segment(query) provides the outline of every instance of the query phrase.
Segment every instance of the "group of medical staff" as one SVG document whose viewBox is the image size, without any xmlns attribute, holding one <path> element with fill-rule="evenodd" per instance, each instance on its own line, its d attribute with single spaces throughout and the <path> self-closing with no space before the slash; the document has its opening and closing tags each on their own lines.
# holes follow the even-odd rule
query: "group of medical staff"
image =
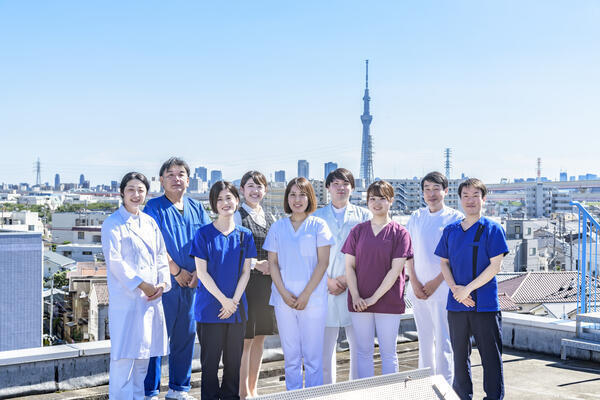
<svg viewBox="0 0 600 400">
<path fill-rule="evenodd" d="M 488 226 L 481 245 L 496 230 L 475 206 L 467 216 L 444 205 L 449 183 L 441 173 L 429 173 L 421 182 L 426 206 L 412 214 L 406 229 L 388 216 L 395 197 L 393 187 L 382 179 L 371 184 L 367 191 L 367 209 L 349 203 L 356 182 L 349 170 L 340 167 L 328 175 L 325 183 L 332 201 L 318 210 L 314 188 L 306 178 L 293 178 L 285 189 L 283 206 L 286 216 L 277 220 L 260 206 L 268 188 L 265 176 L 256 170 L 243 175 L 239 188 L 224 180 L 212 184 L 208 198 L 216 218 L 213 222 L 199 202 L 185 195 L 191 170 L 184 160 L 174 157 L 164 162 L 159 173 L 164 195 L 144 203 L 150 183 L 141 173 L 132 172 L 124 176 L 119 187 L 124 204 L 102 225 L 102 244 L 107 264 L 111 350 L 108 396 L 112 399 L 158 399 L 162 358 L 168 354 L 169 386 L 166 399 L 195 399 L 189 394 L 195 335 L 200 341 L 201 399 L 236 399 L 256 396 L 265 338 L 278 332 L 284 356 L 286 389 L 291 390 L 336 382 L 336 344 L 342 327 L 350 347 L 350 380 L 374 375 L 374 339 L 377 335 L 383 374 L 398 372 L 396 345 L 401 316 L 405 310 L 405 271 L 411 276 L 408 295 L 412 302 L 419 336 L 419 367 L 431 367 L 433 373 L 443 375 L 457 390 L 456 375 L 461 377 L 459 397 L 468 399 L 470 346 L 458 343 L 470 332 L 453 332 L 449 327 L 447 305 L 453 300 L 462 311 L 478 312 L 479 299 L 473 299 L 482 287 L 495 285 L 495 279 L 482 263 L 483 277 L 470 284 L 459 263 L 443 262 L 453 258 L 457 240 L 446 228 L 476 215 Z M 461 348 L 459 367 L 469 369 L 456 374 L 454 348 Z M 484 200 L 486 192 L 475 182 L 464 187 L 481 192 L 479 198 Z M 484 367 L 492 377 L 495 366 L 493 356 Z M 224 363 L 222 380 L 217 377 L 220 360 Z M 480 251 L 483 261 L 488 252 Z M 500 244 L 493 251 L 503 250 Z"/>
</svg>

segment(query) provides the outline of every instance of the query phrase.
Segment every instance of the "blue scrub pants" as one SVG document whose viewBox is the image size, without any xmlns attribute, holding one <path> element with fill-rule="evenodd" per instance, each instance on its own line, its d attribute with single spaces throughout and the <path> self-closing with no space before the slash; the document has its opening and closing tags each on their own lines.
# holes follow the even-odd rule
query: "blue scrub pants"
<svg viewBox="0 0 600 400">
<path fill-rule="evenodd" d="M 190 381 L 191 377 L 193 353 L 196 333 L 196 324 L 194 318 L 194 305 L 196 288 L 183 288 L 172 278 L 172 289 L 164 294 L 162 298 L 167 330 L 170 341 L 169 368 L 169 388 L 176 391 L 189 391 L 191 387 Z M 161 371 L 161 357 L 152 357 L 149 362 L 148 371 L 144 382 L 145 396 L 154 396 L 159 394 Z"/>
<path fill-rule="evenodd" d="M 470 338 L 473 334 L 481 358 L 483 369 L 483 388 L 486 394 L 484 400 L 490 399 L 498 400 L 503 399 L 504 395 L 502 356 L 502 318 L 500 312 L 484 312 L 468 311 L 458 312 L 448 311 L 448 319 L 451 343 L 453 351 L 454 363 L 454 374 L 453 388 L 461 400 L 469 400 L 473 398 L 473 389 L 471 377 L 471 366 L 470 357 L 472 349 Z"/>
</svg>

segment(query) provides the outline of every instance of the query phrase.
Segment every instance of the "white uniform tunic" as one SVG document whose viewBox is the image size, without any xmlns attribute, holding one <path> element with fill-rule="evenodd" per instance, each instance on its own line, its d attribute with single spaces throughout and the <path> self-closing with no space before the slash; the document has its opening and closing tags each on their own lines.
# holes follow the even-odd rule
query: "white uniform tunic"
<svg viewBox="0 0 600 400">
<path fill-rule="evenodd" d="M 139 287 L 139 283 L 146 282 L 155 285 L 166 283 L 165 291 L 170 290 L 170 275 L 166 250 L 162 236 L 156 223 L 151 217 L 141 212 L 137 216 L 129 213 L 123 206 L 105 220 L 102 226 L 102 244 L 107 266 L 107 282 L 109 294 L 109 327 L 111 339 L 111 359 L 144 359 L 168 354 L 168 339 L 161 297 L 150 302 Z"/>
<path fill-rule="evenodd" d="M 326 206 L 315 211 L 312 215 L 322 218 L 327 224 L 332 234 L 335 243 L 331 246 L 329 262 L 328 268 L 326 273 L 329 278 L 335 278 L 341 275 L 345 275 L 345 255 L 340 251 L 351 229 L 356 225 L 371 219 L 371 214 L 369 210 L 348 203 L 343 216 L 343 224 L 337 219 L 331 203 Z M 343 327 L 351 325 L 351 321 L 347 303 L 347 290 L 343 293 L 336 296 L 328 294 L 328 309 L 326 327 Z"/>
</svg>

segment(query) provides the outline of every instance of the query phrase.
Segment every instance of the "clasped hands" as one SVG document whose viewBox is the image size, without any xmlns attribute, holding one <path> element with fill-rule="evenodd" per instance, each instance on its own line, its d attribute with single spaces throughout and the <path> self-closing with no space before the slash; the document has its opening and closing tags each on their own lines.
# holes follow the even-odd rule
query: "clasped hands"
<svg viewBox="0 0 600 400">
<path fill-rule="evenodd" d="M 294 309 L 301 310 L 305 309 L 309 299 L 310 295 L 304 291 L 298 296 L 296 296 L 290 292 L 286 290 L 282 297 L 284 301 L 289 307 Z"/>
<path fill-rule="evenodd" d="M 450 288 L 452 292 L 454 299 L 458 302 L 468 307 L 475 307 L 475 302 L 471 296 L 472 289 L 471 291 L 468 287 L 469 286 L 455 285 Z"/>
<path fill-rule="evenodd" d="M 335 278 L 331 278 L 327 277 L 327 283 L 328 293 L 336 296 L 342 294 L 347 288 L 347 284 L 345 275 L 341 275 Z"/>
<path fill-rule="evenodd" d="M 364 299 L 360 297 L 354 298 L 355 297 L 352 298 L 353 302 L 353 307 L 354 311 L 359 312 L 365 311 L 367 308 L 373 305 L 378 301 L 371 296 L 370 298 Z"/>
<path fill-rule="evenodd" d="M 198 283 L 198 279 L 197 274 L 188 271 L 180 267 L 179 266 L 180 270 L 174 278 L 181 287 L 197 288 Z"/>
<path fill-rule="evenodd" d="M 239 300 L 235 300 L 234 298 L 226 298 L 221 301 L 222 308 L 219 311 L 218 319 L 226 319 L 230 317 L 236 312 L 239 305 Z"/>
<path fill-rule="evenodd" d="M 142 282 L 138 287 L 147 297 L 147 301 L 152 301 L 157 299 L 162 296 L 165 286 L 164 282 L 156 286 L 146 282 Z"/>
</svg>

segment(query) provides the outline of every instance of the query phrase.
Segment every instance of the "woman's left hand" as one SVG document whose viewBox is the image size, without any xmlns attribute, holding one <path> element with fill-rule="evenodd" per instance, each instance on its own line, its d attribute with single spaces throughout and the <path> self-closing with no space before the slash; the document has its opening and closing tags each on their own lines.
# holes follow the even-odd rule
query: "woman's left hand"
<svg viewBox="0 0 600 400">
<path fill-rule="evenodd" d="M 373 305 L 377 302 L 377 299 L 373 299 L 375 298 L 373 297 L 372 296 L 364 300 L 366 304 L 368 308 L 369 307 Z"/>
<path fill-rule="evenodd" d="M 310 295 L 305 293 L 306 292 L 302 292 L 297 298 L 296 302 L 295 309 L 300 310 L 301 310 L 305 309 L 310 297 Z"/>
<path fill-rule="evenodd" d="M 268 262 L 267 260 L 263 260 L 261 261 L 257 261 L 254 268 L 259 271 L 264 275 L 270 275 L 270 271 Z"/>
</svg>

